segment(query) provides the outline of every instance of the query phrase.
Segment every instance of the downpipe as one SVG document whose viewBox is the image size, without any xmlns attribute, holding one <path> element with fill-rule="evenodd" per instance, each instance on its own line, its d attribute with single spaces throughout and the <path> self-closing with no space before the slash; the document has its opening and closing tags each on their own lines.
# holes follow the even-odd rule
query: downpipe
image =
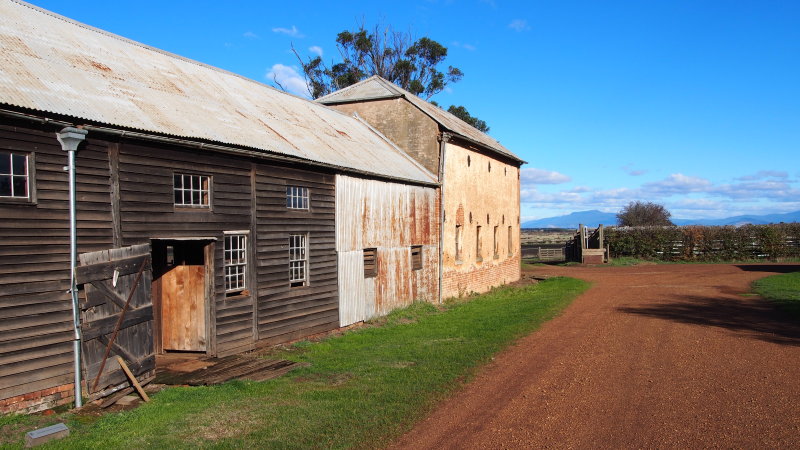
<svg viewBox="0 0 800 450">
<path fill-rule="evenodd" d="M 439 175 L 438 179 L 439 183 L 440 195 L 439 206 L 440 204 L 439 219 L 439 271 L 438 282 L 439 286 L 438 295 L 439 304 L 443 303 L 443 271 L 444 235 L 445 203 L 445 166 L 446 146 L 451 137 L 449 133 L 443 132 L 441 136 L 440 147 Z"/>
<path fill-rule="evenodd" d="M 69 199 L 70 259 L 70 291 L 72 302 L 73 323 L 74 385 L 75 407 L 78 408 L 82 406 L 81 377 L 81 347 L 80 314 L 78 299 L 78 293 L 75 274 L 77 259 L 77 232 L 76 209 L 76 188 L 75 155 L 81 142 L 85 140 L 87 134 L 86 130 L 70 127 L 66 127 L 56 134 L 57 138 L 63 150 L 67 152 L 68 159 L 67 172 L 68 170 Z"/>
</svg>

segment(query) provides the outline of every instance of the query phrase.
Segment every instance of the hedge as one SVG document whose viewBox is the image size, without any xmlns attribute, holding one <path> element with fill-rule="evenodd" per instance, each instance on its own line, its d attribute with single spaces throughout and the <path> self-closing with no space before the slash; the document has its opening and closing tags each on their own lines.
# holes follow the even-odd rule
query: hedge
<svg viewBox="0 0 800 450">
<path fill-rule="evenodd" d="M 800 258 L 800 223 L 780 223 L 782 224 L 731 226 L 634 227 L 609 227 L 605 229 L 605 244 L 609 246 L 611 257 L 631 257 L 672 261 L 715 261 L 738 260 L 778 260 L 792 258 Z"/>
</svg>

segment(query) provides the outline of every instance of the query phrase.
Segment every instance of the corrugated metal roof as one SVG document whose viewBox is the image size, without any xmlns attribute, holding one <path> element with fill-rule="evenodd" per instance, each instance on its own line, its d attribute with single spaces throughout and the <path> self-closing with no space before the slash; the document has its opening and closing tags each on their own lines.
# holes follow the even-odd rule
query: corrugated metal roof
<svg viewBox="0 0 800 450">
<path fill-rule="evenodd" d="M 290 95 L 244 77 L 162 51 L 85 25 L 17 0 L 0 0 L 0 103 L 69 116 L 87 121 L 167 135 L 210 141 L 297 157 L 312 161 L 380 175 L 428 183 L 436 178 L 412 159 L 358 120 L 314 102 Z"/>
<path fill-rule="evenodd" d="M 318 103 L 329 104 L 346 103 L 364 100 L 372 100 L 404 97 L 447 130 L 496 152 L 520 162 L 523 161 L 495 139 L 473 127 L 447 111 L 428 102 L 392 83 L 376 75 L 350 86 L 317 99 Z"/>
</svg>

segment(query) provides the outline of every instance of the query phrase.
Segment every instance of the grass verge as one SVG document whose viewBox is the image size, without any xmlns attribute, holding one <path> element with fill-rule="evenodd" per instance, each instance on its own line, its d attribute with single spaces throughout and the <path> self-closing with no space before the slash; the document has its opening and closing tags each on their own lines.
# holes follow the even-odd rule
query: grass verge
<svg viewBox="0 0 800 450">
<path fill-rule="evenodd" d="M 134 410 L 90 419 L 71 414 L 51 416 L 51 422 L 66 421 L 72 430 L 71 437 L 51 445 L 64 448 L 221 447 L 316 448 L 381 447 L 408 429 L 431 410 L 435 404 L 471 378 L 478 367 L 517 338 L 536 329 L 544 322 L 559 314 L 589 284 L 570 278 L 553 278 L 537 284 L 518 288 L 501 288 L 463 302 L 452 302 L 440 307 L 420 302 L 379 320 L 378 326 L 361 328 L 320 342 L 301 342 L 269 356 L 311 363 L 309 367 L 299 369 L 282 378 L 261 383 L 236 381 L 210 387 L 180 387 L 167 389 L 153 396 L 153 401 Z M 6 426 L 16 427 L 30 419 L 6 418 Z M 24 435 L 20 434 L 8 444 L 19 445 Z M 0 426 L 0 435 L 9 430 Z"/>
<path fill-rule="evenodd" d="M 778 306 L 796 319 L 800 320 L 800 272 L 795 272 L 784 274 L 771 276 L 757 280 L 753 284 L 753 288 L 754 292 L 765 298 L 775 302 Z"/>
</svg>

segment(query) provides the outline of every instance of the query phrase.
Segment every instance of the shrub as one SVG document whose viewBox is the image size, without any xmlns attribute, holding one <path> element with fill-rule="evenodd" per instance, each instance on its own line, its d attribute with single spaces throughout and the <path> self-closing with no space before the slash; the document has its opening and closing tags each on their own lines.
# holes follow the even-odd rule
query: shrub
<svg viewBox="0 0 800 450">
<path fill-rule="evenodd" d="M 704 261 L 745 260 L 756 259 L 771 260 L 800 257 L 800 223 L 734 226 L 701 226 L 623 227 L 608 227 L 605 231 L 605 245 L 610 246 L 611 257 L 626 257 L 643 258 L 667 261 Z"/>
</svg>

